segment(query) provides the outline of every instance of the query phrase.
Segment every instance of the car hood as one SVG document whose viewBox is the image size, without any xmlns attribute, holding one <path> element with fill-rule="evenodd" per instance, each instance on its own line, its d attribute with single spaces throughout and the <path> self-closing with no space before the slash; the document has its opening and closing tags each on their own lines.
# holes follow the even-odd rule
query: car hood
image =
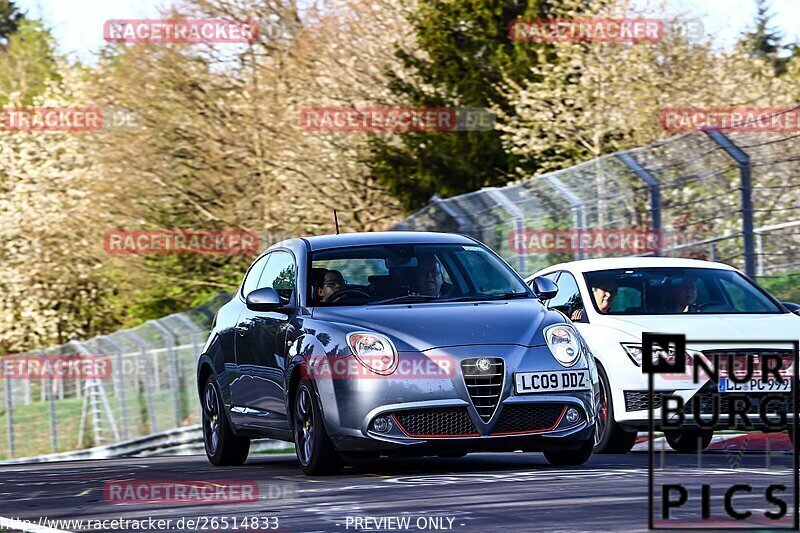
<svg viewBox="0 0 800 533">
<path fill-rule="evenodd" d="M 648 316 L 603 317 L 597 323 L 629 334 L 640 340 L 642 332 L 670 333 L 684 334 L 689 341 L 711 340 L 715 341 L 728 340 L 800 340 L 800 317 L 791 313 L 786 314 L 756 315 L 700 315 L 682 316 L 678 315 Z"/>
<path fill-rule="evenodd" d="M 366 330 L 384 334 L 391 338 L 399 351 L 419 351 L 448 346 L 500 344 L 516 344 L 531 346 L 545 344 L 540 329 L 546 317 L 551 315 L 537 299 L 526 299 L 486 302 L 463 302 L 331 307 L 313 310 L 313 319 L 336 323 L 346 331 Z"/>
</svg>

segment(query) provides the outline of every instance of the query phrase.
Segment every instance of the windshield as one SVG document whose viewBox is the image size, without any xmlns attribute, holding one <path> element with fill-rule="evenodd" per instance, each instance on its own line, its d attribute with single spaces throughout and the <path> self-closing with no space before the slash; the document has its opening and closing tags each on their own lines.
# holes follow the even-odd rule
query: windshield
<svg viewBox="0 0 800 533">
<path fill-rule="evenodd" d="M 764 292 L 736 271 L 698 268 L 640 268 L 609 270 L 585 273 L 585 277 L 595 310 L 601 314 L 622 315 L 651 315 L 688 313 L 711 314 L 762 314 L 783 312 Z"/>
<path fill-rule="evenodd" d="M 345 305 L 381 305 L 394 303 L 434 302 L 525 297 L 532 297 L 530 290 L 512 270 L 484 247 L 476 245 L 432 244 L 394 244 L 331 249 L 313 252 L 311 256 L 312 269 L 309 278 L 309 301 L 311 306 Z"/>
</svg>

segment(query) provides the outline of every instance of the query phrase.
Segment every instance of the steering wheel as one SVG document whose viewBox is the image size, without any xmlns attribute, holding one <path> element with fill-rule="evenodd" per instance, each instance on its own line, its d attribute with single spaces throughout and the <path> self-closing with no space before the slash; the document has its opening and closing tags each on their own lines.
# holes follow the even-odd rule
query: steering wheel
<svg viewBox="0 0 800 533">
<path fill-rule="evenodd" d="M 723 306 L 727 305 L 723 302 L 719 301 L 710 301 L 695 306 L 698 312 L 699 311 L 703 311 L 709 308 L 716 306 Z"/>
<path fill-rule="evenodd" d="M 326 301 L 330 303 L 336 302 L 346 297 L 354 296 L 371 297 L 370 293 L 365 290 L 361 289 L 353 288 L 347 288 L 336 292 Z"/>
</svg>

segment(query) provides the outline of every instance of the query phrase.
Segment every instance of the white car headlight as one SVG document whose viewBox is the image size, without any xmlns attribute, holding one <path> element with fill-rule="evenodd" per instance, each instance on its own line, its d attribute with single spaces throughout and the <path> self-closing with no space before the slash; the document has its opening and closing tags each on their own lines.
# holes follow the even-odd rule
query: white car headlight
<svg viewBox="0 0 800 533">
<path fill-rule="evenodd" d="M 637 366 L 641 366 L 643 353 L 642 344 L 638 343 L 621 343 L 622 348 Z M 659 346 L 653 346 L 652 361 L 655 363 L 661 358 L 669 362 L 673 361 L 675 356 L 674 349 L 665 350 Z M 702 357 L 702 353 L 694 350 L 687 349 L 685 356 L 687 365 L 692 365 L 695 358 Z"/>
<path fill-rule="evenodd" d="M 569 367 L 575 365 L 581 354 L 581 343 L 578 334 L 570 325 L 564 324 L 557 324 L 544 329 L 544 334 L 545 340 L 551 352 L 556 359 L 562 366 Z"/>
<path fill-rule="evenodd" d="M 393 373 L 397 367 L 398 359 L 397 352 L 392 342 L 385 336 L 373 333 L 365 332 L 354 332 L 347 335 L 347 341 L 356 359 L 369 370 L 380 375 L 387 375 Z"/>
</svg>

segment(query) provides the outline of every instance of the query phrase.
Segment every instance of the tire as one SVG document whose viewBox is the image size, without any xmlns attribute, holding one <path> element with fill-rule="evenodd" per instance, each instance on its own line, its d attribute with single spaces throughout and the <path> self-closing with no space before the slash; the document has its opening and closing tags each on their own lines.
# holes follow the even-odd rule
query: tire
<svg viewBox="0 0 800 533">
<path fill-rule="evenodd" d="M 242 465 L 248 457 L 250 443 L 250 439 L 236 436 L 233 432 L 224 409 L 221 391 L 213 375 L 207 379 L 204 389 L 202 404 L 202 422 L 204 447 L 209 461 L 216 466 Z"/>
<path fill-rule="evenodd" d="M 297 458 L 304 473 L 310 476 L 335 474 L 341 472 L 344 466 L 343 457 L 337 452 L 326 431 L 321 411 L 311 381 L 304 378 L 299 384 L 294 395 L 292 408 L 293 418 L 293 431 Z"/>
<path fill-rule="evenodd" d="M 600 380 L 600 392 L 597 403 L 596 429 L 594 443 L 594 453 L 603 454 L 619 453 L 624 454 L 629 453 L 636 441 L 637 432 L 630 432 L 625 430 L 615 421 L 613 403 L 608 378 L 602 366 L 598 364 L 597 367 Z"/>
<path fill-rule="evenodd" d="M 679 453 L 696 453 L 707 448 L 713 437 L 713 430 L 689 429 L 683 430 L 673 430 L 663 432 L 668 443 L 673 450 Z"/>
<path fill-rule="evenodd" d="M 593 454 L 595 438 L 583 442 L 579 448 L 575 450 L 553 452 L 549 451 L 544 452 L 544 456 L 549 463 L 554 466 L 577 466 L 585 464 Z"/>
</svg>

